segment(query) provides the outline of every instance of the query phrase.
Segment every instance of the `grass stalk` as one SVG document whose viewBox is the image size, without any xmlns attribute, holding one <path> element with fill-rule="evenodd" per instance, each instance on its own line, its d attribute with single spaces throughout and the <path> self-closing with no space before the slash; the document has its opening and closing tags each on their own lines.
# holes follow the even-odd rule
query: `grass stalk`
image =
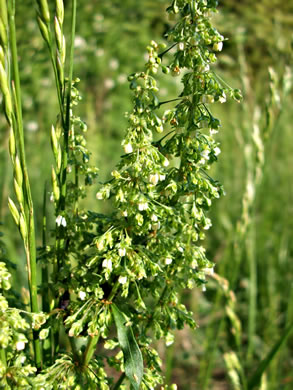
<svg viewBox="0 0 293 390">
<path fill-rule="evenodd" d="M 10 36 L 11 54 L 16 101 L 17 127 L 18 132 L 17 136 L 18 140 L 20 155 L 21 167 L 23 172 L 24 184 L 24 192 L 25 196 L 24 201 L 24 207 L 28 212 L 26 221 L 28 236 L 25 245 L 27 260 L 31 311 L 35 313 L 39 312 L 37 293 L 37 276 L 36 253 L 35 233 L 34 216 L 34 212 L 30 186 L 26 163 L 24 139 L 22 113 L 21 90 L 18 63 L 15 22 L 15 0 L 10 0 L 8 4 L 9 30 Z M 40 342 L 37 334 L 34 333 L 33 339 L 35 358 L 35 362 L 38 369 L 41 367 L 41 351 Z"/>
</svg>

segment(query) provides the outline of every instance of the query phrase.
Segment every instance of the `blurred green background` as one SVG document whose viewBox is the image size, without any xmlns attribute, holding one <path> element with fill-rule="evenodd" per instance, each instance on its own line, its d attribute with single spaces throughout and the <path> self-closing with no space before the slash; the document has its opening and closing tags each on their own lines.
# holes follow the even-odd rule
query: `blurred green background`
<svg viewBox="0 0 293 390">
<path fill-rule="evenodd" d="M 222 182 L 227 195 L 215 203 L 211 212 L 213 226 L 205 243 L 210 259 L 216 263 L 216 276 L 210 279 L 207 291 L 182 292 L 183 299 L 194 312 L 194 316 L 199 326 L 195 332 L 187 328 L 178 333 L 175 344 L 167 348 L 162 344 L 158 344 L 167 381 L 177 383 L 180 390 L 241 389 L 240 380 L 252 376 L 259 364 L 293 321 L 293 220 L 292 171 L 293 163 L 292 56 L 293 6 L 291 1 L 273 0 L 222 0 L 214 20 L 216 27 L 227 39 L 215 69 L 228 84 L 243 91 L 244 99 L 241 104 L 231 103 L 210 107 L 222 122 L 222 128 L 218 137 L 222 147 L 222 154 L 213 169 L 213 176 Z M 165 11 L 169 0 L 131 0 L 117 1 L 79 0 L 74 74 L 81 79 L 79 86 L 83 98 L 77 112 L 88 125 L 88 144 L 92 154 L 92 162 L 100 168 L 99 182 L 105 180 L 117 162 L 122 151 L 120 145 L 127 122 L 123 114 L 131 108 L 131 94 L 127 80 L 127 75 L 141 69 L 145 62 L 146 45 L 152 40 L 162 41 L 169 24 Z M 35 18 L 35 10 L 32 1 L 18 2 L 17 23 L 27 151 L 40 240 L 41 238 L 42 196 L 45 180 L 49 181 L 52 158 L 50 147 L 50 127 L 55 121 L 58 110 L 51 67 Z M 12 175 L 7 148 L 8 134 L 3 114 L 0 118 L 0 222 L 7 253 L 3 255 L 18 265 L 15 279 L 19 286 L 25 286 L 23 250 L 7 206 L 7 197 L 12 195 Z M 271 361 L 260 386 L 262 390 L 293 390 L 293 339 L 292 334 Z M 164 85 L 161 80 L 161 97 L 165 100 L 176 97 L 180 86 L 180 81 L 174 77 L 172 85 Z M 85 208 L 98 210 L 94 189 L 85 201 Z M 64 1 L 69 17 L 70 1 Z M 54 217 L 51 209 L 51 224 Z"/>
</svg>

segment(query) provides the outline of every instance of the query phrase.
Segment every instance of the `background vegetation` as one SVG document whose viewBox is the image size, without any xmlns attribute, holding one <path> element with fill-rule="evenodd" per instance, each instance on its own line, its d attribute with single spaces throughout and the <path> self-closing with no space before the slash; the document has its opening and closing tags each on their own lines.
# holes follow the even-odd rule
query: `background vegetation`
<svg viewBox="0 0 293 390">
<path fill-rule="evenodd" d="M 206 292 L 182 293 L 193 311 L 199 327 L 195 332 L 185 329 L 178 334 L 175 345 L 168 347 L 160 346 L 167 378 L 178 383 L 179 389 L 241 389 L 240 380 L 254 377 L 258 365 L 293 322 L 293 246 L 291 237 L 293 228 L 292 168 L 293 164 L 292 99 L 292 47 L 293 3 L 279 0 L 240 1 L 223 0 L 215 21 L 220 32 L 228 39 L 219 58 L 218 71 L 228 83 L 243 90 L 244 101 L 240 106 L 233 102 L 216 107 L 218 117 L 222 119 L 222 131 L 220 137 L 222 153 L 212 175 L 224 184 L 227 196 L 214 204 L 211 217 L 214 226 L 209 232 L 206 244 L 210 259 L 216 263 L 216 275 L 210 279 Z M 88 124 L 88 144 L 100 172 L 99 180 L 107 179 L 121 152 L 120 142 L 127 124 L 124 114 L 131 105 L 127 79 L 127 75 L 143 67 L 146 44 L 152 39 L 159 41 L 169 25 L 165 15 L 167 0 L 114 0 L 106 2 L 79 0 L 75 73 L 81 80 L 80 89 L 84 98 L 80 108 L 80 115 Z M 18 20 L 18 36 L 26 138 L 34 200 L 37 209 L 41 210 L 45 177 L 50 177 L 51 152 L 46 153 L 50 135 L 50 124 L 55 122 L 56 106 L 53 76 L 47 62 L 47 55 L 35 19 L 35 11 L 30 1 L 19 3 Z M 0 120 L 0 217 L 7 253 L 1 253 L 17 265 L 17 280 L 20 294 L 26 295 L 26 277 L 22 274 L 24 255 L 15 228 L 7 206 L 7 197 L 12 188 L 10 167 L 7 150 L 8 134 L 3 116 Z M 261 389 L 293 389 L 293 339 L 291 335 L 271 361 L 262 380 Z M 87 207 L 97 207 L 94 192 L 85 201 Z M 176 97 L 177 81 L 174 77 L 173 96 L 161 96 L 165 100 Z M 37 225 L 41 233 L 41 211 Z"/>
</svg>

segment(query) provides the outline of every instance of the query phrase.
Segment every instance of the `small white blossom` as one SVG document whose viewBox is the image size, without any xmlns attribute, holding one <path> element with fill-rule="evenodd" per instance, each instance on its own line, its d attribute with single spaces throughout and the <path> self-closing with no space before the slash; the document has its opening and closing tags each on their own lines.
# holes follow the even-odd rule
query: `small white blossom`
<svg viewBox="0 0 293 390">
<path fill-rule="evenodd" d="M 184 43 L 185 42 L 180 42 L 178 46 L 179 50 L 183 51 L 185 46 Z"/>
<path fill-rule="evenodd" d="M 161 181 L 165 180 L 166 176 L 167 175 L 159 175 L 159 180 Z"/>
<path fill-rule="evenodd" d="M 213 48 L 213 50 L 218 51 L 222 51 L 223 47 L 223 43 L 221 40 L 220 42 L 214 43 Z"/>
<path fill-rule="evenodd" d="M 163 162 L 163 166 L 166 167 L 169 165 L 169 161 L 166 157 Z"/>
<path fill-rule="evenodd" d="M 109 63 L 109 67 L 113 70 L 114 70 L 118 69 L 119 65 L 119 61 L 118 60 L 114 58 L 115 59 L 111 59 Z"/>
<path fill-rule="evenodd" d="M 121 285 L 122 283 L 122 285 L 126 283 L 127 281 L 127 277 L 125 276 L 120 276 L 118 280 Z"/>
<path fill-rule="evenodd" d="M 221 152 L 220 148 L 219 147 L 215 147 L 217 148 L 214 148 L 214 153 L 216 156 L 220 154 Z"/>
<path fill-rule="evenodd" d="M 206 218 L 205 225 L 203 228 L 204 230 L 208 230 L 212 225 L 211 220 L 208 218 Z"/>
<path fill-rule="evenodd" d="M 102 267 L 106 268 L 110 271 L 112 271 L 112 263 L 111 259 L 104 259 L 103 264 L 102 262 Z"/>
<path fill-rule="evenodd" d="M 86 46 L 86 42 L 82 37 L 78 36 L 76 36 L 74 42 L 74 47 L 77 48 L 81 48 Z"/>
<path fill-rule="evenodd" d="M 122 211 L 122 215 L 123 217 L 127 217 L 128 215 L 128 214 L 127 210 L 123 210 L 125 211 Z"/>
<path fill-rule="evenodd" d="M 133 148 L 131 144 L 129 143 L 128 143 L 124 145 L 124 149 L 125 153 L 131 153 L 133 152 Z"/>
<path fill-rule="evenodd" d="M 109 78 L 107 78 L 106 80 L 105 78 L 104 85 L 106 89 L 112 89 L 115 85 L 115 84 L 114 80 L 113 80 Z"/>
<path fill-rule="evenodd" d="M 209 158 L 210 151 L 206 149 L 204 150 L 199 154 L 206 160 L 210 159 Z"/>
<path fill-rule="evenodd" d="M 57 226 L 61 226 L 62 225 L 64 227 L 66 227 L 67 223 L 66 224 L 66 220 L 63 216 L 59 215 L 58 215 L 56 219 L 56 222 Z"/>
<path fill-rule="evenodd" d="M 220 97 L 219 99 L 220 103 L 225 103 L 226 101 L 226 95 L 223 91 L 223 93 Z"/>
<path fill-rule="evenodd" d="M 168 265 L 170 265 L 172 262 L 173 261 L 172 258 L 168 257 L 165 259 L 165 264 Z"/>
<path fill-rule="evenodd" d="M 202 287 L 202 291 L 205 292 L 206 290 L 206 286 L 204 284 Z"/>
<path fill-rule="evenodd" d="M 125 256 L 126 252 L 126 249 L 124 248 L 119 248 L 118 252 L 120 257 L 121 257 Z"/>
<path fill-rule="evenodd" d="M 120 74 L 117 79 L 118 83 L 123 84 L 127 81 L 127 76 L 124 74 Z"/>
<path fill-rule="evenodd" d="M 25 342 L 23 341 L 18 341 L 16 344 L 16 349 L 19 351 L 23 350 L 25 347 Z"/>
<path fill-rule="evenodd" d="M 156 172 L 156 174 L 151 174 L 149 178 L 150 183 L 154 185 L 158 185 L 157 184 L 159 180 L 159 176 Z"/>
<path fill-rule="evenodd" d="M 210 129 L 210 135 L 214 135 L 218 133 L 218 130 L 212 129 Z"/>
<path fill-rule="evenodd" d="M 86 296 L 86 292 L 82 291 L 79 291 L 78 295 L 79 297 L 82 301 L 85 300 Z"/>
<path fill-rule="evenodd" d="M 34 121 L 30 121 L 26 124 L 28 125 L 26 126 L 28 131 L 32 132 L 36 132 L 38 129 L 38 123 Z"/>
<path fill-rule="evenodd" d="M 103 51 L 105 50 L 100 48 L 96 50 L 95 53 L 97 57 L 102 57 L 103 56 L 105 52 Z"/>
<path fill-rule="evenodd" d="M 139 211 L 147 210 L 148 208 L 148 203 L 146 202 L 142 202 L 138 204 L 138 207 Z"/>
<path fill-rule="evenodd" d="M 97 192 L 96 194 L 96 198 L 99 200 L 102 200 L 103 198 L 103 194 L 101 192 Z"/>
<path fill-rule="evenodd" d="M 208 268 L 204 268 L 203 270 L 206 275 L 213 275 L 214 273 L 214 268 L 212 267 L 206 267 Z"/>
<path fill-rule="evenodd" d="M 157 222 L 158 220 L 158 219 L 157 215 L 153 214 L 152 213 L 151 219 L 153 222 Z"/>
</svg>

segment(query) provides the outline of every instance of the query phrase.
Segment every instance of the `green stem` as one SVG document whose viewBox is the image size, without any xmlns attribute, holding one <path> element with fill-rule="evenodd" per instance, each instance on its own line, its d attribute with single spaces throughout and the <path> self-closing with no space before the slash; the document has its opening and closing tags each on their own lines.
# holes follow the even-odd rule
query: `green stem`
<svg viewBox="0 0 293 390">
<path fill-rule="evenodd" d="M 74 57 L 74 45 L 76 25 L 76 16 L 77 0 L 72 0 L 71 37 L 71 42 L 69 64 L 69 68 L 68 85 L 66 101 L 66 112 L 64 132 L 64 143 L 62 161 L 61 191 L 61 197 L 60 202 L 61 210 L 65 210 L 65 203 L 67 187 L 66 183 L 67 171 L 68 158 L 69 148 L 69 134 L 71 123 L 70 113 L 71 99 L 71 93 L 73 73 Z"/>
<path fill-rule="evenodd" d="M 88 364 L 94 354 L 96 347 L 97 344 L 99 340 L 100 335 L 95 335 L 97 336 L 91 337 L 88 341 L 88 343 L 86 349 L 84 353 L 83 364 L 84 367 L 87 367 Z"/>
<path fill-rule="evenodd" d="M 100 334 L 93 337 L 90 337 L 88 340 L 87 346 L 83 356 L 83 366 L 86 367 L 91 359 L 95 351 L 96 347 L 97 344 L 99 340 Z M 112 301 L 112 300 L 116 294 L 119 288 L 120 284 L 117 280 L 110 294 L 107 298 L 108 301 Z"/>
<path fill-rule="evenodd" d="M 26 223 L 28 228 L 28 242 L 25 246 L 27 258 L 29 290 L 30 290 L 30 299 L 31 311 L 37 313 L 39 312 L 37 296 L 37 281 L 36 250 L 35 235 L 34 214 L 33 205 L 27 169 L 25 154 L 24 138 L 23 127 L 22 112 L 21 93 L 19 72 L 18 65 L 18 60 L 15 23 L 15 0 L 10 0 L 8 4 L 9 27 L 12 63 L 15 88 L 17 112 L 17 119 L 18 137 L 20 153 L 20 159 L 22 167 L 24 180 L 25 206 L 28 211 L 28 215 Z M 37 368 L 41 368 L 41 353 L 40 342 L 37 334 L 34 331 L 34 343 L 35 361 Z"/>
<path fill-rule="evenodd" d="M 126 374 L 124 373 L 122 373 L 118 380 L 113 387 L 112 390 L 118 390 L 126 377 Z"/>
<path fill-rule="evenodd" d="M 2 363 L 5 368 L 7 367 L 6 353 L 5 349 L 2 349 L 1 347 L 0 352 L 0 359 Z"/>
</svg>

